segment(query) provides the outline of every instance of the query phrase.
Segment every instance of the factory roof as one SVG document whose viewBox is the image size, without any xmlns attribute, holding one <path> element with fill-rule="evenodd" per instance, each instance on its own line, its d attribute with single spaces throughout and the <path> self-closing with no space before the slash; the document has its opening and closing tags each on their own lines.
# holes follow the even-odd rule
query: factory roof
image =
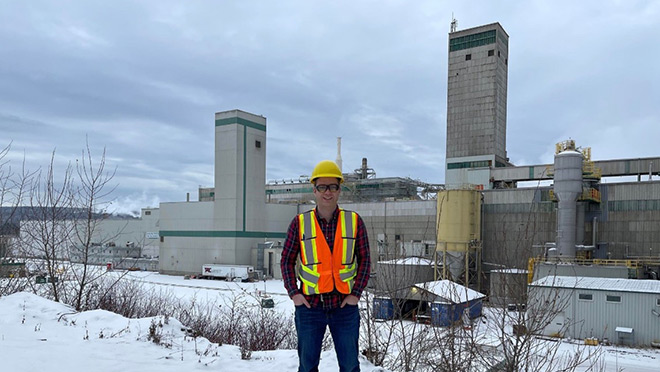
<svg viewBox="0 0 660 372">
<path fill-rule="evenodd" d="M 627 279 L 617 278 L 583 277 L 555 276 L 547 276 L 530 284 L 530 286 L 563 288 L 576 289 L 586 289 L 606 291 L 634 292 L 643 293 L 653 293 L 660 294 L 660 280 L 654 280 Z"/>
<path fill-rule="evenodd" d="M 513 268 L 509 269 L 500 269 L 492 270 L 489 272 L 494 273 L 498 273 L 517 274 L 527 274 L 528 272 L 528 270 L 524 269 L 520 269 Z"/>
<path fill-rule="evenodd" d="M 442 280 L 438 281 L 434 281 L 414 284 L 414 287 L 424 290 L 433 294 L 438 297 L 434 302 L 458 303 L 462 303 L 479 299 L 486 297 L 485 295 L 481 293 L 464 286 L 448 280 Z"/>
</svg>

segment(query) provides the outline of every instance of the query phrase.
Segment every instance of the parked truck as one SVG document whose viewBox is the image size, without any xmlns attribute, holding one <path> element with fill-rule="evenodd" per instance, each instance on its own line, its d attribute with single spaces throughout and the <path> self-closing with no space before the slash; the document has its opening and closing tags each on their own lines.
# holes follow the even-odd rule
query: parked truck
<svg viewBox="0 0 660 372">
<path fill-rule="evenodd" d="M 201 277 L 204 278 L 231 280 L 236 280 L 247 281 L 256 278 L 256 273 L 253 267 L 248 265 L 236 265 L 214 264 L 204 264 L 202 267 Z"/>
</svg>

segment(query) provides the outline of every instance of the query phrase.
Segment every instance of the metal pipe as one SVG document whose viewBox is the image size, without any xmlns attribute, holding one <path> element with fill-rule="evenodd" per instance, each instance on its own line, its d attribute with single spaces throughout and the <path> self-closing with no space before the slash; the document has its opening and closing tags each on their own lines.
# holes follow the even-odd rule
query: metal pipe
<svg viewBox="0 0 660 372">
<path fill-rule="evenodd" d="M 597 239 L 598 217 L 594 217 L 592 221 L 592 244 L 593 246 L 597 246 Z"/>
<path fill-rule="evenodd" d="M 555 155 L 555 163 L 554 188 L 555 194 L 559 200 L 557 214 L 557 245 L 558 257 L 563 258 L 575 258 L 576 247 L 577 211 L 577 198 L 582 192 L 582 177 L 583 155 L 576 151 L 568 150 Z"/>
<path fill-rule="evenodd" d="M 653 180 L 652 179 L 652 169 L 653 163 L 651 160 L 649 163 L 649 181 Z"/>
<path fill-rule="evenodd" d="M 585 228 L 585 221 L 586 207 L 585 202 L 578 202 L 576 206 L 577 206 L 576 213 L 576 245 L 585 245 L 585 236 L 584 232 Z"/>
</svg>

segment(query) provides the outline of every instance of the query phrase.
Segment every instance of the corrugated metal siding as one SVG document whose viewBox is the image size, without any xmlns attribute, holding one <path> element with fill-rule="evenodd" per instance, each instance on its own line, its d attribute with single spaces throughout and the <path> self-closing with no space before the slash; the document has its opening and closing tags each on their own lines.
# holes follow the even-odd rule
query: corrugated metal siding
<svg viewBox="0 0 660 372">
<path fill-rule="evenodd" d="M 530 203 L 534 200 L 535 194 L 537 190 L 533 188 L 528 189 L 522 189 L 500 190 L 487 190 L 483 192 L 484 196 L 484 204 L 499 204 L 522 203 Z"/>
<path fill-rule="evenodd" d="M 427 201 L 408 201 L 386 202 L 364 203 L 340 203 L 341 207 L 348 210 L 352 210 L 358 212 L 363 218 L 373 216 L 378 217 L 385 216 L 392 217 L 401 216 L 424 217 L 428 216 L 435 217 L 437 200 L 429 200 Z"/>
<path fill-rule="evenodd" d="M 569 299 L 568 306 L 563 311 L 566 321 L 571 323 L 563 336 L 581 339 L 588 337 L 595 337 L 601 340 L 606 338 L 613 342 L 619 342 L 615 327 L 629 327 L 634 329 L 634 343 L 639 346 L 647 346 L 652 342 L 660 341 L 660 317 L 654 314 L 653 310 L 660 315 L 660 307 L 656 303 L 660 297 L 660 293 L 655 290 L 660 282 L 645 280 L 621 280 L 601 278 L 576 278 L 590 280 L 578 281 L 579 285 L 575 287 L 557 288 L 535 285 L 544 280 L 542 279 L 530 285 L 530 312 L 534 307 L 545 306 L 539 299 L 547 296 L 551 298 L 553 293 L 558 293 L 561 297 Z M 621 297 L 621 303 L 612 303 L 605 300 L 609 294 Z M 590 294 L 594 297 L 592 301 L 578 299 L 580 294 Z M 599 288 L 588 288 L 586 284 L 593 284 Z M 620 286 L 619 290 L 614 290 L 616 286 Z M 616 284 L 619 280 L 624 282 Z M 649 291 L 644 293 L 640 290 Z M 564 284 L 570 282 L 566 280 Z"/>
<path fill-rule="evenodd" d="M 600 339 L 607 338 L 613 342 L 618 342 L 616 327 L 629 327 L 634 329 L 634 343 L 638 345 L 648 345 L 653 341 L 660 341 L 660 319 L 652 313 L 652 309 L 659 313 L 660 307 L 656 306 L 656 300 L 660 296 L 646 293 L 635 293 L 616 291 L 606 291 L 576 290 L 573 295 L 570 311 L 566 314 L 577 321 L 571 328 L 572 337 L 578 338 L 595 337 Z M 592 301 L 586 301 L 578 299 L 580 293 L 590 293 L 594 296 Z M 621 303 L 607 302 L 605 298 L 609 295 L 621 296 Z"/>
<path fill-rule="evenodd" d="M 656 300 L 660 296 L 646 293 L 635 293 L 616 291 L 600 291 L 578 290 L 573 296 L 573 308 L 571 312 L 576 320 L 583 320 L 583 324 L 576 324 L 573 331 L 574 337 L 580 338 L 589 337 L 607 338 L 611 341 L 617 342 L 616 327 L 629 327 L 634 329 L 634 342 L 638 345 L 648 345 L 653 341 L 660 341 L 660 319 L 652 313 L 652 309 L 659 313 L 660 307 L 656 305 Z M 593 293 L 593 301 L 583 301 L 578 299 L 579 293 Z M 606 302 L 606 295 L 614 295 L 621 296 L 621 303 Z"/>
<path fill-rule="evenodd" d="M 651 199 L 656 200 L 660 199 L 660 181 L 647 181 L 645 182 L 610 184 L 606 184 L 600 185 L 608 188 L 608 200 L 612 201 L 619 200 L 647 200 Z"/>
</svg>

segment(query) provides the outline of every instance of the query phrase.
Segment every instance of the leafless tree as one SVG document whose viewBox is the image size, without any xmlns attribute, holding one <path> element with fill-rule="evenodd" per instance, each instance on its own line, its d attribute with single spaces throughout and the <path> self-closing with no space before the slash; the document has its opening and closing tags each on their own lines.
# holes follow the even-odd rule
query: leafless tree
<svg viewBox="0 0 660 372">
<path fill-rule="evenodd" d="M 574 371 L 580 367 L 594 371 L 599 369 L 599 348 L 574 344 L 568 353 L 560 349 L 561 339 L 549 340 L 541 335 L 543 329 L 567 306 L 567 302 L 555 291 L 547 295 L 540 310 L 526 313 L 525 308 L 529 301 L 538 301 L 535 297 L 531 300 L 527 299 L 527 258 L 535 256 L 531 244 L 538 238 L 536 229 L 539 207 L 531 202 L 528 213 L 517 212 L 514 216 L 500 216 L 494 231 L 498 254 L 496 266 L 516 275 L 505 275 L 497 284 L 499 292 L 503 294 L 502 302 L 492 306 L 484 306 L 482 317 L 472 320 L 455 320 L 443 327 L 420 324 L 420 317 L 426 310 L 421 301 L 411 308 L 412 301 L 406 301 L 406 289 L 399 284 L 401 279 L 415 274 L 402 266 L 388 272 L 378 269 L 374 296 L 401 300 L 394 301 L 393 320 L 374 319 L 373 315 L 379 313 L 378 303 L 367 297 L 367 309 L 363 311 L 362 336 L 363 353 L 373 363 L 395 371 L 477 371 L 486 370 L 509 371 Z M 396 252 L 387 251 L 387 257 L 392 259 Z M 448 304 L 449 308 L 460 306 L 459 302 Z M 416 315 L 417 321 L 412 317 L 405 318 L 407 313 Z M 510 303 L 514 305 L 510 312 L 505 306 Z M 484 249 L 494 249 L 492 244 Z"/>
<path fill-rule="evenodd" d="M 92 249 L 99 234 L 100 224 L 107 215 L 106 208 L 115 186 L 110 184 L 116 171 L 106 171 L 106 154 L 104 149 L 97 161 L 93 156 L 88 142 L 75 165 L 68 163 L 57 177 L 55 150 L 52 154 L 49 165 L 35 177 L 35 181 L 27 199 L 29 203 L 30 218 L 22 224 L 21 231 L 23 252 L 25 256 L 34 258 L 42 281 L 47 281 L 48 294 L 56 301 L 62 301 L 72 305 L 77 310 L 85 310 L 90 305 L 86 302 L 90 299 L 91 284 L 100 279 L 105 273 L 92 258 Z M 38 292 L 44 288 L 35 286 L 34 290 Z M 95 286 L 95 290 L 103 287 Z"/>
<path fill-rule="evenodd" d="M 65 264 L 69 259 L 67 252 L 73 230 L 72 221 L 73 204 L 74 198 L 72 166 L 69 162 L 64 169 L 60 178 L 56 177 L 55 152 L 53 150 L 49 164 L 45 171 L 41 171 L 36 175 L 34 184 L 28 197 L 30 220 L 22 223 L 21 230 L 22 248 L 26 256 L 38 258 L 38 269 L 46 280 L 50 290 L 50 294 L 55 301 L 59 301 L 64 293 L 62 289 L 64 283 L 58 278 L 66 276 L 68 268 Z"/>
<path fill-rule="evenodd" d="M 449 372 L 454 371 L 470 371 L 479 364 L 479 358 L 475 355 L 485 352 L 484 348 L 479 343 L 476 337 L 477 334 L 474 328 L 465 325 L 462 320 L 453 322 L 446 327 L 433 327 L 429 328 L 432 342 L 430 343 L 432 346 L 424 356 L 424 365 L 431 371 Z"/>
<path fill-rule="evenodd" d="M 361 312 L 362 317 L 361 336 L 362 354 L 375 365 L 398 371 L 421 371 L 425 361 L 425 355 L 433 348 L 428 325 L 424 324 L 429 317 L 430 309 L 419 299 L 410 297 L 412 284 L 434 279 L 433 270 L 419 271 L 418 266 L 401 264 L 401 260 L 409 259 L 413 261 L 426 262 L 423 257 L 406 257 L 402 255 L 403 251 L 400 246 L 388 244 L 386 237 L 380 244 L 379 254 L 391 260 L 387 262 L 379 262 L 374 267 L 377 276 L 371 280 L 371 289 L 363 294 L 366 305 Z"/>
<path fill-rule="evenodd" d="M 81 260 L 80 270 L 71 270 L 71 277 L 76 282 L 73 306 L 78 310 L 85 308 L 84 300 L 88 285 L 104 274 L 101 270 L 90 270 L 90 251 L 93 245 L 93 238 L 98 231 L 100 222 L 104 219 L 107 213 L 108 198 L 116 187 L 110 184 L 116 172 L 116 168 L 110 172 L 106 171 L 106 153 L 104 148 L 98 162 L 94 162 L 88 142 L 86 148 L 82 151 L 81 158 L 76 161 L 76 170 L 77 180 L 72 201 L 72 205 L 76 210 L 77 217 L 73 222 L 72 240 L 69 246 Z"/>
<path fill-rule="evenodd" d="M 0 296 L 22 290 L 26 282 L 17 278 L 27 275 L 24 261 L 16 254 L 16 242 L 19 230 L 20 209 L 26 193 L 30 186 L 31 177 L 35 174 L 28 171 L 25 166 L 25 156 L 18 172 L 13 169 L 8 158 L 11 148 L 11 143 L 0 150 L 0 277 L 5 276 L 9 278 L 0 282 Z"/>
<path fill-rule="evenodd" d="M 560 351 L 561 338 L 556 338 L 549 341 L 542 335 L 547 326 L 570 305 L 565 297 L 561 297 L 559 289 L 550 289 L 541 296 L 528 291 L 527 284 L 533 273 L 534 266 L 528 267 L 525 262 L 539 254 L 533 248 L 534 243 L 543 243 L 538 232 L 539 218 L 548 218 L 550 212 L 537 203 L 531 200 L 525 213 L 503 213 L 498 219 L 495 233 L 497 237 L 489 248 L 494 249 L 499 253 L 497 266 L 502 275 L 496 277 L 491 273 L 491 307 L 487 313 L 488 319 L 486 333 L 498 341 L 496 358 L 482 359 L 482 363 L 497 368 L 502 371 L 574 371 L 578 368 L 598 369 L 599 349 L 575 344 L 569 353 Z M 560 329 L 557 336 L 564 334 Z M 536 192 L 541 192 L 538 186 Z"/>
</svg>

